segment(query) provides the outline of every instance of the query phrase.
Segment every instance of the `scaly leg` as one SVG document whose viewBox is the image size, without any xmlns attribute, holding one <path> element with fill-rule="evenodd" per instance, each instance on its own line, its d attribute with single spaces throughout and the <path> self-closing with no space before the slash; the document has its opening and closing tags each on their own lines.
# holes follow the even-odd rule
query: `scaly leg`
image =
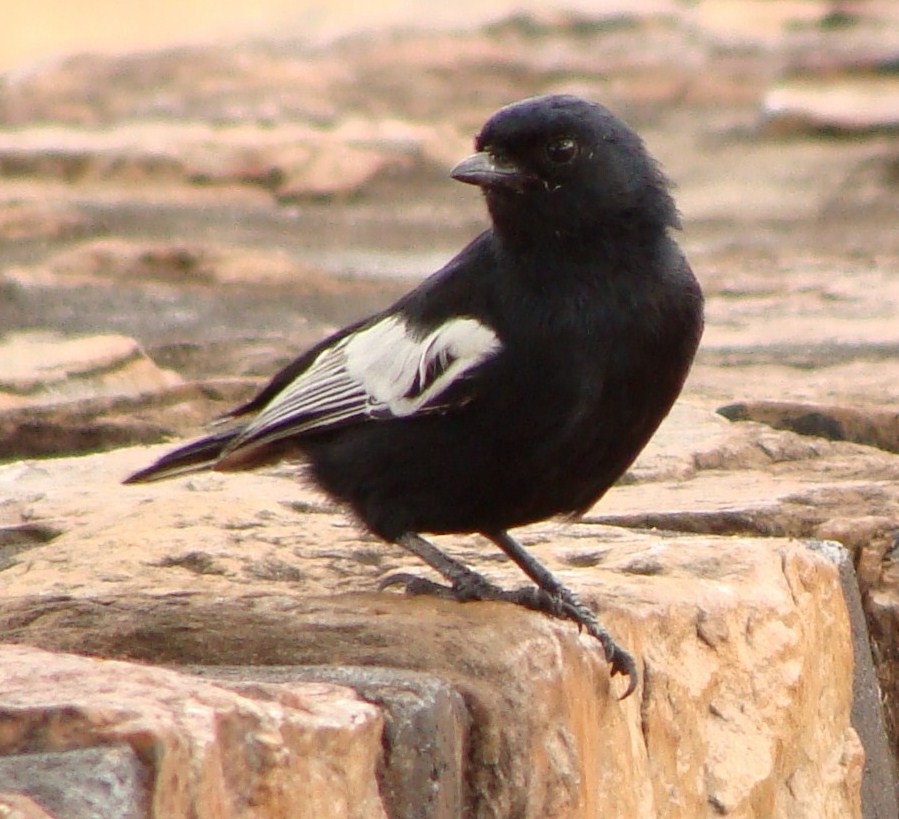
<svg viewBox="0 0 899 819">
<path fill-rule="evenodd" d="M 422 560 L 451 584 L 447 586 L 407 573 L 394 573 L 379 583 L 379 591 L 394 585 L 402 585 L 408 594 L 433 596 L 460 602 L 487 601 L 511 602 L 538 611 L 560 617 L 565 616 L 557 604 L 557 597 L 543 592 L 539 588 L 527 587 L 513 591 L 507 591 L 496 585 L 483 576 L 446 554 L 420 535 L 408 532 L 397 539 L 396 543 Z"/>
<path fill-rule="evenodd" d="M 630 680 L 622 699 L 630 695 L 636 687 L 638 680 L 636 665 L 632 656 L 616 644 L 611 636 L 599 623 L 591 611 L 566 587 L 505 531 L 484 534 L 504 552 L 536 583 L 536 587 L 526 587 L 511 591 L 502 589 L 445 553 L 416 533 L 407 533 L 398 538 L 396 543 L 422 560 L 449 582 L 451 587 L 405 573 L 392 574 L 379 584 L 380 590 L 395 585 L 402 585 L 409 594 L 434 596 L 461 602 L 480 601 L 509 602 L 562 619 L 569 619 L 576 623 L 601 643 L 613 674 L 626 674 Z"/>
<path fill-rule="evenodd" d="M 530 579 L 534 581 L 542 591 L 559 601 L 562 612 L 561 616 L 574 621 L 600 642 L 603 647 L 607 662 L 611 664 L 612 674 L 626 674 L 629 679 L 628 687 L 620 699 L 624 699 L 634 691 L 638 682 L 638 675 L 635 661 L 631 654 L 616 644 L 608 631 L 601 626 L 592 612 L 557 578 L 531 555 L 513 538 L 505 530 L 494 533 L 483 533 L 515 562 Z"/>
</svg>

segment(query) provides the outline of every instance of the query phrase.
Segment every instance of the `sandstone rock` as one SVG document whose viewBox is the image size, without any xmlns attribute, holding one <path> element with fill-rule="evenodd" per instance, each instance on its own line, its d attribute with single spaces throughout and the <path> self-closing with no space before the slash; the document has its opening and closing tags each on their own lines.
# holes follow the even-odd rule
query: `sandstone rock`
<svg viewBox="0 0 899 819">
<path fill-rule="evenodd" d="M 209 184 L 236 182 L 257 184 L 273 191 L 281 202 L 329 199 L 333 197 L 349 197 L 364 191 L 377 176 L 386 173 L 407 175 L 429 169 L 422 160 L 424 144 L 437 142 L 433 128 L 389 121 L 347 119 L 327 130 L 293 125 L 262 128 L 238 127 L 209 134 L 202 142 L 193 140 L 181 149 L 187 178 L 195 182 Z"/>
<path fill-rule="evenodd" d="M 869 417 L 847 417 L 845 407 L 889 407 L 896 403 L 899 295 L 895 141 L 871 103 L 889 83 L 899 32 L 896 2 L 674 2 L 584 3 L 526 5 L 510 16 L 492 3 L 437 11 L 490 25 L 477 31 L 409 30 L 370 30 L 314 47 L 284 41 L 62 59 L 7 76 L 0 92 L 0 157 L 6 200 L 0 215 L 12 241 L 0 242 L 0 325 L 9 330 L 37 327 L 88 335 L 118 332 L 138 338 L 154 361 L 190 382 L 138 396 L 85 390 L 69 407 L 11 409 L 1 438 L 15 455 L 51 454 L 187 434 L 252 388 L 249 376 L 265 376 L 324 332 L 385 304 L 402 288 L 395 283 L 326 279 L 327 272 L 418 276 L 443 262 L 485 224 L 479 196 L 445 181 L 446 169 L 470 149 L 470 136 L 500 104 L 533 93 L 573 90 L 605 102 L 636 125 L 675 182 L 687 229 L 683 242 L 709 296 L 705 345 L 687 388 L 693 406 L 679 407 L 657 441 L 592 516 L 639 528 L 608 541 L 594 523 L 562 533 L 550 525 L 530 536 L 570 544 L 563 570 L 579 575 L 620 544 L 679 543 L 692 533 L 718 550 L 775 536 L 832 538 L 848 546 L 856 563 L 894 738 L 899 735 L 899 592 L 895 454 L 745 422 L 730 425 L 712 412 L 723 404 L 775 401 L 825 409 L 854 437 Z M 151 457 L 115 453 L 103 458 L 19 463 L 0 469 L 0 567 L 21 594 L 109 600 L 124 595 L 201 593 L 226 597 L 373 588 L 384 572 L 409 565 L 394 550 L 366 540 L 312 492 L 267 475 L 196 478 L 126 495 L 116 480 Z M 758 122 L 767 91 L 799 90 L 802 114 L 828 115 L 826 93 L 843 87 L 855 95 L 837 107 L 865 125 L 848 140 L 822 140 L 820 122 L 805 123 L 786 140 L 770 139 Z M 510 583 L 518 574 L 490 560 L 476 539 L 446 541 Z M 114 607 L 87 603 L 72 616 L 99 623 Z M 665 561 L 641 553 L 630 568 L 650 573 Z M 153 658 L 152 640 L 135 627 L 130 639 Z M 112 240 L 70 246 L 83 230 Z M 47 620 L 69 617 L 71 603 L 57 601 Z M 182 632 L 167 622 L 157 630 L 177 645 Z M 518 617 L 506 625 L 510 646 L 524 627 Z M 692 698 L 673 696 L 679 713 L 692 714 Z M 569 639 L 563 626 L 535 639 Z M 496 675 L 519 680 L 512 661 Z M 365 19 L 394 12 L 372 5 Z M 521 697 L 506 711 L 525 712 Z M 639 527 L 659 527 L 649 541 Z M 668 620 L 649 624 L 663 634 Z"/>
<path fill-rule="evenodd" d="M 256 48 L 249 44 L 232 47 L 180 48 L 127 54 L 117 59 L 94 54 L 75 55 L 17 77 L 5 87 L 0 103 L 0 121 L 14 126 L 37 122 L 55 122 L 91 127 L 119 120 L 201 119 L 222 123 L 246 120 L 270 121 L 281 117 L 302 120 L 326 121 L 335 114 L 334 102 L 328 99 L 328 88 L 348 70 L 329 55 L 314 62 L 305 48 Z M 96 88 L 104 88 L 104 94 L 96 94 Z"/>
<path fill-rule="evenodd" d="M 691 6 L 689 17 L 692 23 L 722 43 L 731 46 L 754 44 L 773 44 L 782 40 L 791 27 L 820 21 L 827 13 L 829 4 L 825 2 L 784 2 L 770 3 L 763 0 L 700 0 Z"/>
<path fill-rule="evenodd" d="M 676 408 L 622 484 L 616 487 L 586 516 L 586 520 L 621 526 L 672 531 L 793 537 L 840 541 L 853 555 L 864 591 L 891 581 L 889 553 L 899 512 L 899 494 L 895 489 L 899 474 L 899 458 L 894 454 L 865 446 L 771 429 L 761 424 L 742 420 L 723 429 L 719 419 L 689 404 Z"/>
<path fill-rule="evenodd" d="M 110 335 L 71 338 L 49 333 L 20 333 L 7 336 L 0 346 L 0 356 L 8 364 L 0 379 L 0 461 L 20 457 L 41 457 L 99 451 L 129 444 L 158 442 L 169 436 L 193 434 L 205 423 L 251 393 L 258 381 L 233 379 L 188 384 L 173 372 L 159 368 L 132 338 Z"/>
<path fill-rule="evenodd" d="M 871 630 L 878 676 L 887 710 L 887 725 L 894 750 L 899 734 L 899 676 L 895 671 L 897 656 L 894 649 L 899 618 L 899 552 L 895 549 L 899 502 L 899 458 L 894 454 L 866 446 L 768 429 L 754 422 L 736 422 L 728 435 L 713 424 L 704 437 L 696 433 L 692 456 L 664 467 L 669 470 L 676 466 L 677 481 L 645 481 L 616 487 L 586 518 L 592 522 L 666 531 L 807 538 L 838 541 L 852 553 Z M 652 476 L 656 458 L 650 458 L 637 472 Z"/>
<path fill-rule="evenodd" d="M 885 727 L 881 690 L 869 647 L 869 633 L 857 578 L 848 552 L 832 543 L 821 542 L 811 546 L 833 560 L 839 570 L 844 599 L 848 610 L 853 638 L 854 694 L 852 723 L 865 749 L 865 767 L 862 782 L 862 800 L 863 812 L 866 819 L 885 819 L 899 814 L 899 795 L 892 755 Z"/>
<path fill-rule="evenodd" d="M 48 813 L 36 802 L 23 794 L 17 793 L 0 792 L 0 810 L 5 819 L 57 819 Z"/>
<path fill-rule="evenodd" d="M 765 132 L 781 135 L 798 132 L 851 133 L 899 130 L 899 81 L 889 77 L 863 77 L 824 81 L 793 81 L 781 84 L 768 92 L 761 107 Z"/>
<path fill-rule="evenodd" d="M 195 434 L 206 424 L 240 401 L 248 398 L 259 384 L 254 380 L 229 379 L 182 384 L 132 395 L 80 399 L 40 405 L 31 404 L 0 410 L 0 459 L 53 457 L 101 451 L 138 443 L 156 443 L 170 437 Z"/>
<path fill-rule="evenodd" d="M 66 338 L 50 333 L 20 333 L 5 337 L 0 347 L 0 357 L 4 362 L 4 370 L 0 378 L 0 407 L 10 408 L 51 403 L 102 395 L 129 395 L 171 387 L 181 381 L 175 374 L 161 370 L 147 358 L 136 341 L 122 336 L 108 335 L 78 338 Z"/>
<path fill-rule="evenodd" d="M 149 125 L 130 123 L 96 131 L 42 127 L 0 134 L 0 175 L 83 183 L 103 181 L 134 184 L 150 182 L 237 183 L 260 185 L 276 191 L 283 200 L 355 194 L 380 171 L 409 165 L 408 145 L 386 142 L 358 145 L 319 129 L 293 125 L 270 128 L 247 126 L 214 129 L 207 126 L 156 123 Z"/>
<path fill-rule="evenodd" d="M 620 541 L 610 564 L 623 572 L 613 599 L 620 600 L 606 615 L 646 661 L 644 702 L 611 700 L 592 651 L 569 628 L 505 606 L 456 604 L 350 595 L 329 600 L 258 596 L 234 599 L 224 608 L 218 597 L 124 597 L 95 600 L 21 600 L 3 606 L 5 628 L 12 639 L 59 646 L 77 641 L 81 650 L 183 663 L 209 654 L 226 663 L 342 662 L 397 665 L 429 671 L 452 680 L 466 698 L 473 727 L 469 739 L 468 815 L 576 816 L 651 816 L 673 808 L 672 816 L 692 817 L 717 804 L 736 816 L 857 816 L 861 753 L 848 724 L 848 684 L 834 684 L 850 672 L 849 656 L 832 648 L 849 644 L 832 629 L 845 629 L 832 569 L 819 562 L 752 542 L 711 560 L 708 541 L 698 551 L 677 543 L 677 566 L 646 573 L 647 560 L 668 562 L 656 545 L 630 550 Z M 682 584 L 697 570 L 692 603 L 686 603 Z M 740 654 L 753 668 L 728 671 Z M 781 784 L 779 770 L 789 771 L 794 791 Z M 591 583 L 585 591 L 594 605 L 599 587 Z M 628 628 L 627 608 L 640 615 Z M 808 650 L 822 640 L 831 650 Z M 821 581 L 833 588 L 821 598 Z"/>
<path fill-rule="evenodd" d="M 414 819 L 425 816 L 434 819 L 456 819 L 464 814 L 465 752 L 471 726 L 462 696 L 447 681 L 425 674 L 388 668 L 340 666 L 247 667 L 232 666 L 193 667 L 189 670 L 238 692 L 252 695 L 258 682 L 272 683 L 325 682 L 353 688 L 363 699 L 379 707 L 385 720 L 383 738 L 384 753 L 378 773 L 379 789 L 390 816 L 396 819 Z"/>
<path fill-rule="evenodd" d="M 236 817 L 249 815 L 280 817 L 385 817 L 374 774 L 381 754 L 382 720 L 378 710 L 344 688 L 319 683 L 270 685 L 257 684 L 253 693 L 241 695 L 211 684 L 167 670 L 60 654 L 52 655 L 27 647 L 3 646 L 1 653 L 5 724 L 0 750 L 4 755 L 51 751 L 58 752 L 114 743 L 126 743 L 141 761 L 149 792 L 149 811 L 156 816 Z M 58 814 L 76 817 L 82 814 L 75 811 Z M 142 811 L 116 816 L 147 815 Z"/>
<path fill-rule="evenodd" d="M 142 819 L 147 816 L 149 801 L 147 797 L 149 773 L 131 746 L 111 746 L 60 751 L 19 753 L 0 756 L 0 788 L 29 795 L 54 816 L 69 819 Z M 55 739 L 47 736 L 42 742 L 52 748 Z"/>
<path fill-rule="evenodd" d="M 213 280 L 212 262 L 204 248 L 198 245 L 163 244 L 149 245 L 126 241 L 121 239 L 102 239 L 79 245 L 52 258 L 48 266 L 55 273 L 80 279 L 93 277 L 132 280 L 139 282 L 157 281 L 184 284 L 208 283 Z"/>
<path fill-rule="evenodd" d="M 891 74 L 899 41 L 899 9 L 889 0 L 864 0 L 859 2 L 820 3 L 819 7 L 824 14 L 810 25 L 796 26 L 788 34 L 788 56 L 783 71 L 787 78 L 816 77 L 834 79 L 856 75 Z"/>
<path fill-rule="evenodd" d="M 247 282 L 272 285 L 289 284 L 300 292 L 304 286 L 311 292 L 333 291 L 340 287 L 340 282 L 292 259 L 285 253 L 276 251 L 253 251 L 243 248 L 229 248 L 197 243 L 156 243 L 111 239 L 99 239 L 76 245 L 51 257 L 46 263 L 46 269 L 52 273 L 82 282 L 86 280 L 111 280 L 121 283 L 144 284 L 154 282 L 183 285 L 228 284 Z"/>
<path fill-rule="evenodd" d="M 773 401 L 756 401 L 734 404 L 719 408 L 718 413 L 731 420 L 751 420 L 767 424 L 778 429 L 787 429 L 803 435 L 818 436 L 837 441 L 850 441 L 880 448 L 890 452 L 899 453 L 899 413 L 883 408 L 856 408 Z"/>
<path fill-rule="evenodd" d="M 889 579 L 877 588 L 866 590 L 863 600 L 870 630 L 873 654 L 880 686 L 883 693 L 885 716 L 895 759 L 899 745 L 899 652 L 899 596 L 896 590 L 899 584 L 899 549 L 895 540 L 887 564 Z"/>
<path fill-rule="evenodd" d="M 888 405 L 896 400 L 892 345 L 865 344 L 821 345 L 810 343 L 785 346 L 704 349 L 692 372 L 689 384 L 690 401 L 701 402 L 711 410 L 726 404 L 780 401 L 801 404 L 815 403 L 830 406 L 855 406 Z"/>
<path fill-rule="evenodd" d="M 101 231 L 101 226 L 97 221 L 75 207 L 53 202 L 33 202 L 14 200 L 0 203 L 0 235 L 5 241 L 18 242 L 24 241 L 69 239 Z"/>
<path fill-rule="evenodd" d="M 1 510 L 11 524 L 53 518 L 66 530 L 50 543 L 20 551 L 3 574 L 8 593 L 0 608 L 5 639 L 58 650 L 165 663 L 373 665 L 420 671 L 447 681 L 461 694 L 468 710 L 466 815 L 579 816 L 696 816 L 712 809 L 740 817 L 860 817 L 861 750 L 850 727 L 851 663 L 848 623 L 834 566 L 795 543 L 779 540 L 645 534 L 600 526 L 543 524 L 521 532 L 526 545 L 579 592 L 617 637 L 641 658 L 642 693 L 619 704 L 595 647 L 568 625 L 500 604 L 461 604 L 362 593 L 390 571 L 422 568 L 392 547 L 368 541 L 310 492 L 269 475 L 206 475 L 153 485 L 118 488 L 115 481 L 153 454 L 137 448 L 87 458 L 16 464 L 0 469 L 5 494 L 13 493 Z M 450 551 L 507 586 L 521 582 L 520 573 L 474 537 L 441 538 Z"/>
<path fill-rule="evenodd" d="M 346 146 L 341 151 L 317 151 L 307 162 L 287 170 L 277 186 L 276 192 L 281 201 L 301 201 L 305 199 L 329 199 L 335 197 L 353 195 L 378 175 L 393 169 L 399 170 L 412 164 L 407 161 L 392 159 L 380 151 Z"/>
</svg>

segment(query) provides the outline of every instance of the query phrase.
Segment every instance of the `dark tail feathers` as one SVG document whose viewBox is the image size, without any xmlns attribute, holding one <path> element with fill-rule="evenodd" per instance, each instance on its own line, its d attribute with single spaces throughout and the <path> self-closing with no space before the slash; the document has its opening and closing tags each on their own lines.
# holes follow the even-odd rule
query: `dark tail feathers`
<svg viewBox="0 0 899 819">
<path fill-rule="evenodd" d="M 128 484 L 157 481 L 179 475 L 200 471 L 213 467 L 231 441 L 240 434 L 242 428 L 238 427 L 216 433 L 188 444 L 164 456 L 150 466 L 135 473 L 126 478 L 123 483 Z"/>
</svg>

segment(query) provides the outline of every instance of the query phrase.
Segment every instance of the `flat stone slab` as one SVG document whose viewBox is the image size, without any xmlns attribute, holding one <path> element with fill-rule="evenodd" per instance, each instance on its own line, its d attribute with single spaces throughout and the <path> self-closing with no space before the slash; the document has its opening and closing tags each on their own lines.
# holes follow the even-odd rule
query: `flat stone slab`
<svg viewBox="0 0 899 819">
<path fill-rule="evenodd" d="M 8 592 L 0 605 L 0 625 L 6 640 L 48 649 L 180 666 L 372 666 L 439 680 L 446 705 L 434 710 L 420 689 L 374 676 L 366 682 L 328 675 L 353 687 L 387 725 L 402 730 L 391 770 L 413 772 L 392 780 L 398 804 L 428 785 L 415 777 L 461 755 L 462 786 L 454 785 L 449 767 L 436 812 L 461 793 L 464 815 L 651 817 L 674 803 L 674 816 L 692 819 L 710 809 L 749 819 L 761 798 L 770 817 L 845 819 L 861 815 L 862 751 L 852 725 L 852 652 L 849 622 L 836 566 L 790 539 L 640 532 L 595 524 L 542 524 L 520 530 L 521 542 L 578 593 L 619 641 L 637 656 L 642 680 L 637 693 L 622 702 L 596 643 L 566 623 L 503 604 L 466 604 L 373 592 L 380 578 L 393 571 L 423 572 L 422 566 L 395 548 L 368 538 L 314 492 L 273 474 L 202 475 L 141 487 L 119 487 L 118 479 L 147 460 L 148 451 L 135 448 L 93 457 L 13 464 L 0 472 L 13 497 L 0 510 L 20 527 L 24 515 L 38 520 L 53 510 L 61 534 L 43 545 L 34 537 L 3 573 Z M 520 572 L 477 537 L 440 537 L 441 546 L 506 587 L 522 583 Z M 43 654 L 31 666 L 3 661 L 0 668 L 14 669 L 25 696 L 43 686 L 61 702 L 91 688 L 86 684 L 57 686 L 61 670 Z M 385 794 L 384 727 L 379 727 L 369 787 Z M 255 678 L 251 668 L 229 697 L 293 683 Z M 438 721 L 447 745 L 424 754 Z M 412 702 L 404 718 L 396 703 Z M 146 680 L 139 696 L 153 698 Z"/>
</svg>

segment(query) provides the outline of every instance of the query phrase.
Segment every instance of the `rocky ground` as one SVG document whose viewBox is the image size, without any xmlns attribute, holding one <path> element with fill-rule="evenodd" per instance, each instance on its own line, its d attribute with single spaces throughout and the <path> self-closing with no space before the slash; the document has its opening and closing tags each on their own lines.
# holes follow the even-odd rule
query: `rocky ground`
<svg viewBox="0 0 899 819">
<path fill-rule="evenodd" d="M 894 753 L 899 746 L 899 275 L 899 13 L 890 2 L 734 2 L 636 3 L 629 12 L 518 14 L 466 32 L 393 29 L 319 45 L 269 40 L 110 57 L 83 55 L 7 78 L 0 88 L 0 454 L 0 560 L 5 593 L 0 610 L 10 640 L 53 650 L 190 665 L 344 662 L 396 666 L 453 680 L 470 714 L 501 696 L 482 680 L 516 663 L 511 647 L 483 675 L 420 656 L 429 643 L 409 627 L 424 622 L 431 639 L 446 617 L 476 631 L 477 615 L 369 594 L 334 598 L 334 592 L 371 592 L 383 573 L 408 564 L 395 551 L 369 540 L 323 499 L 275 474 L 202 477 L 144 488 L 118 488 L 119 479 L 163 450 L 136 448 L 196 432 L 328 329 L 383 305 L 448 258 L 485 224 L 477 193 L 446 178 L 482 121 L 503 103 L 534 94 L 567 90 L 602 101 L 637 127 L 673 179 L 686 228 L 681 239 L 708 296 L 708 330 L 680 407 L 629 476 L 578 525 L 534 527 L 524 537 L 600 607 L 660 682 L 609 716 L 627 748 L 643 743 L 632 805 L 602 813 L 575 781 L 621 775 L 576 766 L 532 779 L 496 748 L 546 746 L 538 715 L 510 739 L 490 717 L 470 743 L 482 773 L 494 764 L 497 778 L 440 809 L 477 804 L 480 815 L 861 816 L 851 791 L 861 762 L 847 725 L 845 621 L 826 584 L 836 577 L 788 539 L 834 540 L 849 549 L 858 576 Z M 554 652 L 544 691 L 597 682 L 593 666 L 566 678 L 557 656 L 572 657 L 578 642 L 562 627 L 516 612 Z M 810 741 L 812 768 L 769 756 L 800 737 L 809 707 L 834 696 L 832 720 Z M 570 728 L 580 756 L 593 761 L 603 750 L 562 702 L 548 710 Z M 474 539 L 455 540 L 460 555 L 503 579 L 511 571 Z M 673 745 L 681 728 L 706 764 L 685 777 Z M 344 782 L 365 806 L 378 801 L 363 782 L 374 761 L 366 756 Z M 381 717 L 352 699 L 334 708 L 357 709 L 368 754 Z M 319 636 L 311 642 L 293 625 L 287 650 L 274 626 L 287 611 Z M 721 757 L 737 737 L 754 745 L 759 766 Z M 480 636 L 475 647 L 446 643 L 446 652 L 476 666 Z M 684 787 L 679 810 L 663 808 L 676 781 Z M 727 718 L 694 717 L 698 700 Z M 494 611 L 500 632 L 512 635 L 516 624 Z M 796 774 L 790 785 L 772 773 L 780 764 Z M 830 770 L 831 792 L 810 772 Z M 15 660 L 41 668 L 43 654 Z M 822 762 L 828 741 L 840 754 Z M 519 691 L 504 704 L 520 711 Z M 509 793 L 526 801 L 515 814 Z"/>
</svg>

